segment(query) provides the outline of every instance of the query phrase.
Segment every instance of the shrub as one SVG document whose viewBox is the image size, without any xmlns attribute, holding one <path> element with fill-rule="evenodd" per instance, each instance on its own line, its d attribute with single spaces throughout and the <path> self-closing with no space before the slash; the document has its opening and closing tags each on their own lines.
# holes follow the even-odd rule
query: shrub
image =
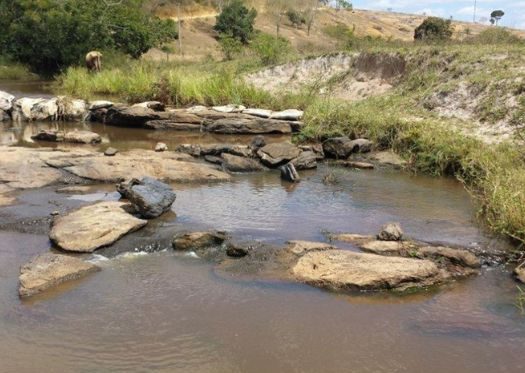
<svg viewBox="0 0 525 373">
<path fill-rule="evenodd" d="M 0 30 L 0 53 L 10 56 L 15 60 L 26 64 L 35 71 L 45 73 L 54 73 L 68 66 L 81 62 L 88 51 L 98 49 L 117 49 L 136 58 L 151 48 L 176 37 L 175 23 L 170 20 L 161 20 L 142 11 L 140 0 L 125 0 L 120 3 L 110 6 L 98 0 L 1 0 L 0 5 Z"/>
<path fill-rule="evenodd" d="M 438 41 L 447 40 L 452 37 L 453 31 L 451 20 L 445 20 L 441 18 L 435 17 L 428 17 L 415 29 L 414 38 L 415 40 L 430 41 Z"/>
<path fill-rule="evenodd" d="M 247 9 L 241 0 L 233 0 L 230 4 L 225 7 L 217 18 L 216 24 L 214 28 L 219 34 L 228 36 L 239 39 L 244 44 L 248 43 L 253 33 L 253 26 L 258 12 L 254 9 Z"/>
<path fill-rule="evenodd" d="M 240 55 L 243 49 L 243 43 L 238 39 L 228 35 L 221 35 L 219 39 L 219 44 L 222 51 L 227 61 L 228 60 L 233 60 L 236 56 Z"/>
<path fill-rule="evenodd" d="M 303 24 L 306 24 L 306 20 L 304 16 L 296 10 L 291 9 L 286 12 L 287 17 L 294 27 L 299 27 Z"/>
<path fill-rule="evenodd" d="M 285 60 L 290 54 L 291 47 L 289 41 L 282 37 L 276 37 L 268 34 L 260 33 L 253 41 L 251 45 L 252 50 L 256 53 L 264 65 L 276 64 Z"/>
<path fill-rule="evenodd" d="M 466 40 L 471 43 L 490 44 L 512 44 L 523 43 L 523 39 L 511 32 L 502 28 L 489 28 L 476 35 Z"/>
</svg>

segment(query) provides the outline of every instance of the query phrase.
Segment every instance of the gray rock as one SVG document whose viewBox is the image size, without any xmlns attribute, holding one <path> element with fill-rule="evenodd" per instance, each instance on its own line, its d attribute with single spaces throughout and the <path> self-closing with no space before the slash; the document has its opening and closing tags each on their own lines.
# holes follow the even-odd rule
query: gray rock
<svg viewBox="0 0 525 373">
<path fill-rule="evenodd" d="M 49 253 L 45 253 L 34 258 L 29 262 L 21 267 L 19 280 L 20 282 L 19 293 L 20 297 L 27 297 L 35 295 L 65 282 L 79 279 L 89 274 L 100 270 L 100 268 L 94 265 L 77 258 L 65 255 L 60 255 Z"/>
<path fill-rule="evenodd" d="M 31 136 L 31 139 L 39 141 L 60 142 L 64 141 L 64 133 L 60 131 L 52 130 L 40 130 L 40 132 L 35 135 Z"/>
<path fill-rule="evenodd" d="M 323 144 L 323 149 L 325 154 L 331 158 L 344 159 L 348 158 L 352 153 L 362 153 L 369 152 L 371 149 L 373 144 L 370 140 L 362 139 L 351 140 L 347 137 L 338 137 L 326 140 Z"/>
<path fill-rule="evenodd" d="M 402 240 L 403 236 L 403 231 L 399 223 L 390 223 L 383 226 L 382 229 L 378 235 L 377 238 L 382 241 L 398 241 Z"/>
<path fill-rule="evenodd" d="M 302 170 L 313 169 L 317 168 L 317 156 L 314 152 L 310 151 L 303 151 L 297 158 L 292 161 L 293 164 L 297 170 Z"/>
<path fill-rule="evenodd" d="M 204 156 L 205 161 L 213 164 L 222 165 L 223 161 L 224 160 L 220 157 L 215 156 L 211 155 L 208 155 Z"/>
<path fill-rule="evenodd" d="M 250 144 L 250 148 L 254 151 L 256 151 L 261 148 L 265 146 L 266 146 L 266 141 L 264 137 L 265 136 L 259 135 L 253 138 Z"/>
<path fill-rule="evenodd" d="M 300 181 L 300 177 L 293 164 L 289 163 L 285 165 L 280 167 L 281 176 L 281 180 L 282 179 L 289 182 L 295 183 Z"/>
<path fill-rule="evenodd" d="M 172 242 L 173 249 L 180 251 L 196 250 L 209 248 L 210 247 L 222 245 L 225 240 L 227 239 L 227 235 L 223 232 L 194 232 L 190 233 L 186 233 L 175 236 Z"/>
<path fill-rule="evenodd" d="M 301 154 L 301 150 L 296 146 L 290 143 L 282 142 L 284 143 L 275 143 L 269 144 L 258 150 L 257 153 L 261 160 L 264 164 L 270 167 L 277 167 L 284 164 L 289 162 L 296 158 Z"/>
<path fill-rule="evenodd" d="M 154 152 L 163 152 L 168 150 L 168 146 L 164 143 L 160 142 L 158 143 L 157 143 L 154 150 L 156 151 Z"/>
<path fill-rule="evenodd" d="M 215 111 L 223 113 L 239 113 L 243 112 L 246 108 L 246 107 L 242 105 L 228 104 L 230 105 L 220 106 L 214 106 L 212 109 Z"/>
<path fill-rule="evenodd" d="M 145 127 L 146 122 L 161 119 L 160 113 L 148 108 L 140 107 L 129 107 L 113 106 L 108 108 L 105 117 L 105 121 L 107 124 L 127 127 Z"/>
<path fill-rule="evenodd" d="M 0 110 L 7 112 L 11 111 L 13 107 L 13 103 L 16 97 L 4 91 L 0 91 Z"/>
<path fill-rule="evenodd" d="M 104 155 L 107 156 L 115 156 L 118 152 L 118 150 L 112 147 L 107 148 L 104 152 Z"/>
<path fill-rule="evenodd" d="M 89 131 L 84 131 L 74 130 L 76 131 L 69 132 L 65 134 L 64 139 L 65 142 L 73 143 L 90 144 L 94 144 L 101 143 L 102 139 L 101 136 L 96 133 Z"/>
<path fill-rule="evenodd" d="M 227 170 L 231 172 L 254 172 L 267 170 L 260 162 L 255 159 L 242 157 L 230 154 L 224 153 L 222 155 L 223 163 L 223 167 Z"/>
<path fill-rule="evenodd" d="M 117 190 L 122 196 L 130 201 L 135 209 L 139 212 L 142 217 L 149 219 L 156 218 L 168 211 L 169 211 L 176 198 L 176 195 L 170 186 L 155 179 L 149 177 L 145 177 L 140 180 L 133 179 L 129 182 L 121 183 L 117 185 Z"/>
<path fill-rule="evenodd" d="M 244 117 L 231 117 L 215 120 L 209 119 L 205 127 L 206 131 L 215 133 L 230 134 L 288 134 L 292 133 L 292 127 L 288 122 L 276 120 L 246 116 Z"/>
</svg>

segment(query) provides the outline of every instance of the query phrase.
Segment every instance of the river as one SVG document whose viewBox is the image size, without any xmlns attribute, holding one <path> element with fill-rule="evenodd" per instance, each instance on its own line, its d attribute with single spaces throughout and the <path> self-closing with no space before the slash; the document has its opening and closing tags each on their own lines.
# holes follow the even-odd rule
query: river
<svg viewBox="0 0 525 373">
<path fill-rule="evenodd" d="M 318 171 L 302 172 L 303 182 L 294 186 L 281 182 L 277 171 L 235 177 L 232 182 L 206 185 L 173 185 L 178 197 L 171 212 L 144 229 L 127 237 L 92 257 L 104 270 L 83 280 L 66 284 L 29 300 L 20 300 L 17 294 L 19 267 L 35 255 L 51 248 L 45 229 L 50 211 L 65 210 L 97 200 L 119 199 L 112 185 L 95 185 L 87 195 L 58 194 L 53 187 L 19 193 L 16 205 L 0 208 L 0 372 L 272 372 L 524 372 L 525 318 L 515 306 L 516 286 L 506 266 L 484 267 L 480 275 L 414 294 L 334 294 L 303 285 L 225 272 L 194 255 L 174 253 L 166 242 L 170 235 L 180 230 L 221 229 L 243 239 L 281 244 L 290 239 L 325 240 L 324 231 L 374 234 L 386 221 L 400 221 L 407 234 L 415 239 L 489 249 L 507 247 L 505 242 L 489 237 L 478 225 L 470 198 L 461 185 L 452 179 L 411 175 L 391 170 L 355 171 L 322 164 Z M 60 126 L 82 126 L 100 133 L 105 141 L 100 147 L 152 149 L 157 141 L 166 142 L 171 149 L 184 142 L 249 142 L 247 137 L 234 138 L 182 132 L 156 132 L 83 124 L 60 124 Z M 5 144 L 23 146 L 43 146 L 30 141 L 30 134 L 51 125 L 35 123 L 21 126 L 0 124 L 0 137 Z M 338 183 L 324 184 L 323 175 L 334 172 Z M 150 242 L 158 243 L 153 251 Z"/>
</svg>

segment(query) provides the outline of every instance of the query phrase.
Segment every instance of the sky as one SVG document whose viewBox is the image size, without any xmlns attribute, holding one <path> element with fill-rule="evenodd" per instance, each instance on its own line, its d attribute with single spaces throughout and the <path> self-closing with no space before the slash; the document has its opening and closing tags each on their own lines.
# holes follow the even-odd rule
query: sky
<svg viewBox="0 0 525 373">
<path fill-rule="evenodd" d="M 390 8 L 397 12 L 433 15 L 448 18 L 451 16 L 456 20 L 472 21 L 474 10 L 474 0 L 421 0 L 417 1 L 411 0 L 353 0 L 352 2 L 355 8 L 359 9 L 382 10 L 386 10 Z M 500 9 L 504 11 L 505 15 L 500 22 L 500 25 L 509 27 L 525 29 L 525 0 L 510 0 L 504 1 L 482 0 L 477 0 L 477 20 L 485 21 L 487 24 L 493 10 Z"/>
</svg>

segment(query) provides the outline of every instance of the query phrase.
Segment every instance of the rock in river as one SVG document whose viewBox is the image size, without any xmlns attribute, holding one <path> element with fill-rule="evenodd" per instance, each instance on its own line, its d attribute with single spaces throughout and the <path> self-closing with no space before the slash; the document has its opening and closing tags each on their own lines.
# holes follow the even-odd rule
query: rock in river
<svg viewBox="0 0 525 373">
<path fill-rule="evenodd" d="M 290 143 L 283 142 L 281 143 L 275 143 L 269 144 L 258 150 L 257 153 L 261 160 L 264 164 L 270 167 L 277 167 L 281 165 L 289 162 L 298 157 L 302 153 L 301 149 Z"/>
<path fill-rule="evenodd" d="M 300 177 L 293 164 L 289 163 L 280 167 L 281 176 L 281 180 L 282 179 L 289 182 L 296 183 L 300 181 Z"/>
<path fill-rule="evenodd" d="M 334 290 L 376 290 L 391 289 L 402 290 L 413 287 L 433 285 L 441 280 L 440 271 L 435 264 L 427 260 L 393 257 L 388 257 L 370 254 L 355 253 L 347 250 L 310 251 L 301 257 L 291 270 L 296 280 L 318 287 Z"/>
<path fill-rule="evenodd" d="M 400 224 L 398 223 L 391 223 L 384 225 L 381 230 L 377 237 L 379 240 L 384 241 L 398 241 L 402 240 L 403 236 L 403 231 Z"/>
<path fill-rule="evenodd" d="M 231 172 L 254 172 L 267 170 L 259 161 L 255 159 L 242 157 L 226 153 L 222 154 L 223 163 L 223 167 L 227 170 Z"/>
<path fill-rule="evenodd" d="M 41 130 L 35 135 L 31 136 L 31 139 L 39 141 L 60 142 L 64 141 L 64 133 L 60 131 L 54 130 Z"/>
<path fill-rule="evenodd" d="M 76 130 L 67 133 L 64 137 L 64 141 L 69 143 L 92 144 L 96 144 L 102 142 L 101 136 L 96 133 L 89 131 L 82 131 Z"/>
<path fill-rule="evenodd" d="M 139 213 L 143 217 L 147 219 L 157 218 L 165 212 L 169 211 L 176 198 L 176 195 L 170 186 L 164 183 L 149 177 L 145 177 L 141 180 L 133 179 L 129 182 L 121 183 L 117 185 L 117 189 L 120 194 L 131 202 L 133 206 Z"/>
<path fill-rule="evenodd" d="M 362 153 L 370 151 L 372 146 L 372 142 L 368 140 L 364 139 L 360 139 L 352 140 L 347 137 L 339 137 L 335 138 L 331 138 L 327 140 L 323 143 L 323 149 L 325 154 L 330 157 L 338 159 L 345 159 L 349 157 L 352 153 L 356 153 L 358 152 Z"/>
<path fill-rule="evenodd" d="M 65 255 L 59 255 L 51 253 L 47 253 L 33 258 L 30 262 L 21 267 L 19 281 L 20 281 L 19 294 L 22 297 L 28 297 L 36 294 L 65 282 L 78 279 L 98 270 L 101 268 L 77 258 Z"/>
<path fill-rule="evenodd" d="M 194 250 L 203 249 L 214 246 L 220 245 L 226 240 L 227 236 L 224 232 L 193 232 L 178 235 L 174 237 L 172 244 L 173 248 L 180 251 Z"/>
<path fill-rule="evenodd" d="M 80 208 L 54 220 L 50 234 L 50 239 L 60 248 L 67 251 L 76 252 L 92 252 L 102 247 L 107 246 L 115 242 L 126 234 L 137 230 L 146 225 L 148 221 L 139 219 L 128 213 L 125 208 L 130 208 L 129 203 L 113 202 L 102 202 Z"/>
</svg>

